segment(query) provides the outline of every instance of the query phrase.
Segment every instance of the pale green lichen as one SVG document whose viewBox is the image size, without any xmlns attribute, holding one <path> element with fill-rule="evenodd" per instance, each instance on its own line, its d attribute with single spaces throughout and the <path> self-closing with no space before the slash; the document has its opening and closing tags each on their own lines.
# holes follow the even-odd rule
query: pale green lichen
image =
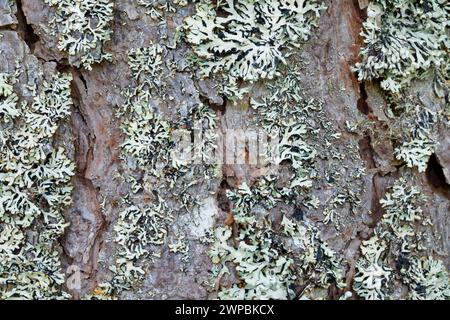
<svg viewBox="0 0 450 320">
<path fill-rule="evenodd" d="M 286 299 L 293 296 L 290 286 L 295 277 L 290 267 L 293 266 L 293 260 L 279 252 L 273 239 L 273 233 L 267 222 L 259 220 L 252 212 L 253 207 L 261 202 L 264 197 L 264 204 L 267 209 L 273 208 L 281 198 L 281 194 L 275 190 L 271 180 L 264 179 L 250 189 L 245 183 L 237 190 L 228 192 L 228 197 L 232 201 L 234 218 L 239 227 L 239 234 L 236 239 L 240 244 L 236 247 L 228 244 L 232 231 L 228 228 L 216 228 L 216 239 L 210 252 L 213 263 L 219 265 L 215 270 L 216 276 L 220 277 L 229 272 L 226 262 L 235 262 L 239 277 L 245 282 L 240 285 L 234 285 L 230 288 L 222 288 L 219 292 L 219 298 L 224 299 Z"/>
<path fill-rule="evenodd" d="M 425 198 L 421 194 L 418 188 L 407 186 L 405 178 L 401 178 L 391 189 L 380 202 L 385 212 L 380 223 L 375 228 L 375 235 L 361 245 L 361 256 L 357 262 L 356 267 L 357 273 L 354 279 L 353 289 L 361 297 L 367 299 L 396 299 L 394 287 L 400 282 L 408 285 L 408 299 L 448 299 L 450 284 L 448 273 L 442 261 L 427 257 L 420 258 L 423 254 L 424 247 L 421 243 L 422 235 L 417 226 L 418 221 L 426 222 L 423 211 L 420 205 L 424 203 Z M 395 260 L 395 265 L 388 263 Z M 430 224 L 429 220 L 426 225 Z"/>
<path fill-rule="evenodd" d="M 293 62 L 286 68 L 284 76 L 267 85 L 268 93 L 260 99 L 251 99 L 251 105 L 255 110 L 256 122 L 259 127 L 263 128 L 268 136 L 279 136 L 278 149 L 273 150 L 269 147 L 267 151 L 267 158 L 271 161 L 271 165 L 282 166 L 288 163 L 293 172 L 289 186 L 292 192 L 298 197 L 296 202 L 310 209 L 318 209 L 322 204 L 325 223 L 333 223 L 337 229 L 340 224 L 339 211 L 345 206 L 349 206 L 352 213 L 356 214 L 361 203 L 360 194 L 364 191 L 360 179 L 364 174 L 364 167 L 360 157 L 358 147 L 350 142 L 344 142 L 341 135 L 333 126 L 323 107 L 323 103 L 306 95 L 301 80 L 301 65 Z M 334 189 L 324 204 L 319 202 L 317 196 L 312 193 L 317 185 L 323 183 Z M 349 160 L 356 165 L 348 165 Z"/>
<path fill-rule="evenodd" d="M 134 158 L 138 164 L 144 166 L 149 165 L 152 170 L 157 170 L 157 163 L 161 164 L 167 163 L 169 160 L 168 156 L 170 153 L 169 147 L 171 142 L 171 137 L 169 132 L 170 128 L 170 124 L 155 113 L 147 111 L 135 119 L 125 120 L 122 126 L 122 129 L 126 136 L 125 142 L 122 145 L 125 154 Z"/>
<path fill-rule="evenodd" d="M 247 0 L 234 1 L 228 0 L 212 4 L 207 1 L 201 1 L 197 6 L 196 14 L 185 19 L 186 40 L 193 46 L 193 51 L 199 58 L 200 71 L 203 78 L 221 73 L 226 81 L 224 92 L 229 92 L 231 97 L 236 96 L 241 97 L 243 92 L 231 93 L 230 86 L 235 87 L 236 80 L 241 79 L 252 82 L 262 79 L 270 79 L 277 75 L 277 67 L 279 63 L 285 63 L 286 55 L 284 49 L 297 46 L 309 38 L 312 28 L 316 25 L 321 11 L 324 7 L 315 0 L 265 0 L 261 1 Z"/>
<path fill-rule="evenodd" d="M 175 254 L 181 254 L 182 256 L 182 260 L 186 263 L 190 262 L 189 261 L 189 254 L 190 246 L 189 241 L 184 233 L 177 233 L 175 234 L 176 238 L 175 241 L 169 244 L 168 245 L 169 251 Z M 183 270 L 183 268 L 180 269 Z"/>
<path fill-rule="evenodd" d="M 159 78 L 163 69 L 163 60 L 165 55 L 165 51 L 164 47 L 158 44 L 147 46 L 148 47 L 133 49 L 129 51 L 128 58 L 128 65 L 131 71 L 132 75 L 134 79 L 141 83 L 147 83 L 153 86 L 154 89 L 162 83 L 161 79 Z"/>
<path fill-rule="evenodd" d="M 422 258 L 412 257 L 407 265 L 401 269 L 402 279 L 410 288 L 409 298 L 415 300 L 446 300 L 450 299 L 450 287 L 449 274 L 447 269 L 442 261 L 433 259 L 432 257 Z"/>
<path fill-rule="evenodd" d="M 214 264 L 211 283 L 218 284 L 229 272 L 229 261 L 235 266 L 240 283 L 221 287 L 218 293 L 219 298 L 260 299 L 264 298 L 285 299 L 323 299 L 328 297 L 329 290 L 333 287 L 339 290 L 344 288 L 344 265 L 337 252 L 331 249 L 321 236 L 319 229 L 307 221 L 294 221 L 285 214 L 280 224 L 272 220 L 272 212 L 283 212 L 284 206 L 296 206 L 298 211 L 322 209 L 324 214 L 333 211 L 337 221 L 340 209 L 350 204 L 350 212 L 355 212 L 360 205 L 359 190 L 360 184 L 352 183 L 360 178 L 364 173 L 357 148 L 345 145 L 344 154 L 336 144 L 341 137 L 333 128 L 319 102 L 307 97 L 301 84 L 299 65 L 288 66 L 285 74 L 267 86 L 268 94 L 250 101 L 255 111 L 255 126 L 264 130 L 268 136 L 279 136 L 281 143 L 277 146 L 279 153 L 269 147 L 265 156 L 270 159 L 268 164 L 261 163 L 268 172 L 272 172 L 271 165 L 275 165 L 275 169 L 284 168 L 293 173 L 289 178 L 282 181 L 278 178 L 279 170 L 273 175 L 264 175 L 250 185 L 244 182 L 227 192 L 227 197 L 232 203 L 233 235 L 230 228 L 217 228 L 215 240 L 210 252 L 210 256 Z M 325 204 L 311 192 L 323 183 L 334 190 Z M 349 167 L 345 162 L 349 160 L 360 165 Z M 296 219 L 304 219 L 302 211 L 299 216 L 293 215 Z M 331 167 L 337 160 L 340 164 L 339 168 Z M 298 285 L 300 292 L 293 292 Z M 254 278 L 263 280 L 258 282 Z"/>
<path fill-rule="evenodd" d="M 300 250 L 297 262 L 299 270 L 297 277 L 303 286 L 303 290 L 300 299 L 321 299 L 326 295 L 330 286 L 333 285 L 340 289 L 345 287 L 342 261 L 334 250 L 332 250 L 322 238 L 318 229 L 305 223 L 300 223 L 284 216 L 281 223 L 287 236 L 291 237 L 296 251 Z"/>
<path fill-rule="evenodd" d="M 57 241 L 67 226 L 62 213 L 63 209 L 71 203 L 71 177 L 74 173 L 74 163 L 66 156 L 64 148 L 53 148 L 51 144 L 52 138 L 58 127 L 60 121 L 69 115 L 71 105 L 70 88 L 71 76 L 67 74 L 57 74 L 48 81 L 44 80 L 41 87 L 33 89 L 33 101 L 31 105 L 24 99 L 19 106 L 18 96 L 13 90 L 17 74 L 1 75 L 1 96 L 9 98 L 10 110 L 14 110 L 14 118 L 10 111 L 8 121 L 21 120 L 2 128 L 0 149 L 0 299 L 50 299 L 69 298 L 68 294 L 63 291 L 64 275 L 61 270 Z"/>
<path fill-rule="evenodd" d="M 405 108 L 404 116 L 406 121 L 408 121 L 408 140 L 397 147 L 394 152 L 397 159 L 402 160 L 406 163 L 409 168 L 416 167 L 419 172 L 425 172 L 427 167 L 428 161 L 430 157 L 434 152 L 435 148 L 435 131 L 440 115 L 436 115 L 436 113 L 427 108 L 422 105 L 416 105 Z"/>
<path fill-rule="evenodd" d="M 387 285 L 391 278 L 391 274 L 392 270 L 383 262 L 382 255 L 386 249 L 387 243 L 375 236 L 370 239 L 362 242 L 361 246 L 362 256 L 357 262 L 356 267 L 357 272 L 354 279 L 353 290 L 361 297 L 368 300 L 381 300 L 387 298 L 386 289 Z"/>
<path fill-rule="evenodd" d="M 20 115 L 20 108 L 17 106 L 18 98 L 17 94 L 14 92 L 13 87 L 15 78 L 9 75 L 4 73 L 0 73 L 0 114 L 2 117 L 3 122 L 7 123 L 16 118 Z"/>
<path fill-rule="evenodd" d="M 238 274 L 246 283 L 240 286 L 234 285 L 230 288 L 223 288 L 218 295 L 220 299 L 286 299 L 293 296 L 293 293 L 289 286 L 294 277 L 293 273 L 290 268 L 293 266 L 293 260 L 283 256 L 275 249 L 269 234 L 260 231 L 253 234 L 248 240 L 249 243 L 241 241 L 237 248 L 230 247 L 226 245 L 217 250 L 224 250 L 229 249 L 220 261 L 223 267 L 227 268 L 223 265 L 228 261 L 235 263 Z M 228 228 L 221 237 L 222 241 L 227 236 L 231 236 L 231 232 Z M 220 228 L 217 232 L 222 232 Z M 222 273 L 227 271 L 220 271 Z"/>
<path fill-rule="evenodd" d="M 252 106 L 257 112 L 258 117 L 257 120 L 262 126 L 269 137 L 275 137 L 279 139 L 276 151 L 268 147 L 267 156 L 272 165 L 280 165 L 287 160 L 294 170 L 294 174 L 291 179 L 291 183 L 290 188 L 295 192 L 300 192 L 299 189 L 310 189 L 313 183 L 314 174 L 310 168 L 316 159 L 317 153 L 312 144 L 308 140 L 308 131 L 312 129 L 306 121 L 308 117 L 309 113 L 319 113 L 321 108 L 320 104 L 313 100 L 305 98 L 301 92 L 297 76 L 294 72 L 289 72 L 286 76 L 269 85 L 270 94 L 257 101 L 254 98 L 251 102 Z"/>
<path fill-rule="evenodd" d="M 411 238 L 418 232 L 414 230 L 414 223 L 423 219 L 423 212 L 420 206 L 426 200 L 417 187 L 407 187 L 405 179 L 401 179 L 392 187 L 391 191 L 386 194 L 385 198 L 381 199 L 380 203 L 385 212 L 382 219 L 382 223 L 391 231 L 393 235 L 401 241 L 401 251 L 408 251 L 415 247 L 415 241 L 411 241 Z"/>
<path fill-rule="evenodd" d="M 137 0 L 137 4 L 145 8 L 146 14 L 150 15 L 152 19 L 159 20 L 164 23 L 166 22 L 164 18 L 164 13 L 176 13 L 176 5 L 182 6 L 182 7 L 187 5 L 189 1 L 187 0 Z"/>
<path fill-rule="evenodd" d="M 128 54 L 128 65 L 135 84 L 123 90 L 122 95 L 125 101 L 117 110 L 116 115 L 120 117 L 127 113 L 138 115 L 145 112 L 154 111 L 150 106 L 153 106 L 159 102 L 170 100 L 167 94 L 167 88 L 166 81 L 169 77 L 168 73 L 172 73 L 168 69 L 166 57 L 167 51 L 164 47 L 158 44 L 152 44 L 142 48 L 131 49 Z"/>
<path fill-rule="evenodd" d="M 232 201 L 234 218 L 239 227 L 239 234 L 236 240 L 240 242 L 237 247 L 227 244 L 232 234 L 229 228 L 216 228 L 216 239 L 209 254 L 213 262 L 219 266 L 215 270 L 216 275 L 220 277 L 229 272 L 226 262 L 233 262 L 240 278 L 245 282 L 240 285 L 234 285 L 230 288 L 222 288 L 217 296 L 222 299 L 287 299 L 294 296 L 290 286 L 295 277 L 291 269 L 294 261 L 280 252 L 273 239 L 273 233 L 267 222 L 259 220 L 252 212 L 253 207 L 261 202 L 262 198 L 266 200 L 264 204 L 267 209 L 272 208 L 281 198 L 281 194 L 275 191 L 274 187 L 270 180 L 263 179 L 251 189 L 245 184 L 236 191 L 228 191 L 228 197 Z"/>
<path fill-rule="evenodd" d="M 290 196 L 287 189 L 279 190 L 275 184 L 275 178 L 261 178 L 251 187 L 243 183 L 236 191 L 229 190 L 227 194 L 233 206 L 232 211 L 238 232 L 234 237 L 229 227 L 216 229 L 215 241 L 209 254 L 215 266 L 213 275 L 219 278 L 230 272 L 227 265 L 231 262 L 236 265 L 236 270 L 242 282 L 228 287 L 222 287 L 217 295 L 222 299 L 292 299 L 296 295 L 292 288 L 297 282 L 305 286 L 300 298 L 316 298 L 321 287 L 324 292 L 332 284 L 343 287 L 341 262 L 333 251 L 320 238 L 318 230 L 312 227 L 298 223 L 284 217 L 280 225 L 284 230 L 284 235 L 278 235 L 267 217 L 261 216 L 262 212 L 272 210 L 278 205 L 289 201 Z M 289 244 L 293 240 L 293 249 Z M 232 245 L 233 241 L 239 245 Z"/>
<path fill-rule="evenodd" d="M 416 1 L 410 0 L 375 0 L 370 2 L 368 9 L 368 17 L 364 24 L 362 35 L 364 40 L 364 45 L 360 52 L 361 60 L 355 67 L 360 81 L 371 80 L 379 80 L 381 86 L 388 94 L 388 107 L 385 113 L 389 115 L 389 121 L 394 131 L 399 118 L 409 118 L 411 131 L 407 137 L 402 132 L 394 137 L 398 141 L 395 151 L 396 159 L 403 161 L 411 168 L 416 166 L 420 173 L 425 171 L 430 157 L 434 152 L 436 143 L 434 137 L 438 122 L 441 117 L 440 112 L 435 112 L 441 102 L 424 105 L 415 101 L 411 102 L 407 89 L 413 80 L 425 79 L 431 83 L 437 98 L 442 99 L 442 104 L 446 105 L 443 100 L 448 93 L 448 67 L 450 63 L 448 52 L 450 44 L 449 31 L 450 6 L 447 0 L 438 0 Z M 418 94 L 418 100 L 422 99 Z M 395 110 L 396 115 L 391 110 Z"/>
<path fill-rule="evenodd" d="M 144 264 L 146 260 L 154 261 L 159 258 L 166 247 L 168 252 L 179 256 L 184 265 L 190 264 L 190 240 L 183 228 L 171 228 L 175 219 L 179 214 L 192 214 L 202 198 L 209 195 L 197 194 L 192 190 L 217 176 L 216 163 L 205 162 L 214 154 L 216 138 L 217 115 L 199 102 L 178 110 L 173 121 L 160 111 L 159 104 L 169 104 L 171 100 L 167 93 L 169 87 L 168 80 L 172 79 L 174 68 L 166 58 L 168 51 L 164 46 L 151 44 L 150 46 L 129 50 L 128 63 L 133 83 L 122 91 L 124 102 L 117 111 L 117 116 L 123 119 L 121 127 L 124 137 L 122 148 L 122 159 L 131 164 L 132 169 L 123 177 L 130 183 L 130 191 L 124 202 L 115 227 L 115 242 L 119 244 L 115 251 L 115 265 L 111 268 L 113 278 L 108 282 L 102 283 L 90 297 L 95 298 L 105 298 L 116 297 L 124 291 L 137 288 L 148 273 L 151 264 Z M 178 150 L 178 134 L 187 132 L 190 141 L 190 129 L 204 137 L 196 148 L 188 150 L 192 157 L 184 158 L 175 157 L 174 153 Z"/>
<path fill-rule="evenodd" d="M 362 61 L 356 65 L 360 81 L 364 80 L 381 79 L 381 87 L 389 92 L 396 94 L 413 79 L 423 75 L 427 72 L 443 73 L 439 70 L 449 64 L 448 55 L 449 41 L 448 32 L 450 17 L 450 9 L 448 1 L 444 0 L 417 1 L 413 0 L 376 0 L 370 2 L 368 9 L 368 18 L 364 23 L 364 30 L 362 34 L 365 45 L 361 51 Z"/>
<path fill-rule="evenodd" d="M 58 49 L 65 52 L 69 55 L 69 62 L 76 66 L 82 65 L 85 69 L 91 70 L 93 64 L 98 63 L 104 60 L 111 60 L 111 55 L 104 52 L 105 42 L 109 40 L 112 32 L 111 25 L 113 18 L 113 2 L 109 0 L 100 0 L 96 1 L 88 0 L 45 0 L 45 3 L 55 8 L 55 15 L 50 22 L 51 27 L 58 39 Z"/>
<path fill-rule="evenodd" d="M 128 202 L 125 202 L 126 208 L 120 214 L 117 222 L 114 227 L 115 234 L 115 241 L 118 245 L 116 251 L 116 263 L 110 268 L 113 273 L 113 277 L 109 283 L 105 283 L 101 285 L 106 296 L 110 296 L 123 290 L 128 290 L 139 283 L 146 273 L 146 268 L 143 261 L 159 255 L 157 251 L 150 249 L 163 245 L 165 241 L 168 231 L 168 224 L 173 223 L 173 217 L 171 211 L 165 202 L 158 197 L 153 203 L 139 207 Z"/>
</svg>

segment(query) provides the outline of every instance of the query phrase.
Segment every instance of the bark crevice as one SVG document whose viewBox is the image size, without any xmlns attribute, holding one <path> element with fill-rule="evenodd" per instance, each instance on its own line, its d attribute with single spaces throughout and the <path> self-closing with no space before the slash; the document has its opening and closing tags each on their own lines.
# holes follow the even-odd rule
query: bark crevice
<svg viewBox="0 0 450 320">
<path fill-rule="evenodd" d="M 28 23 L 27 18 L 23 10 L 22 5 L 22 0 L 16 0 L 17 7 L 17 11 L 16 16 L 18 22 L 17 26 L 17 30 L 19 34 L 23 40 L 27 45 L 32 53 L 34 52 L 35 45 L 40 39 L 38 35 L 34 31 L 33 27 Z"/>
<path fill-rule="evenodd" d="M 88 173 L 95 156 L 96 133 L 91 127 L 88 112 L 85 108 L 84 96 L 86 95 L 88 86 L 80 71 L 72 67 L 73 80 L 71 88 L 73 105 L 71 116 L 71 127 L 74 140 L 74 153 L 76 169 L 73 179 L 74 190 L 72 207 L 67 210 L 67 219 L 71 224 L 65 233 L 63 243 L 64 253 L 63 260 L 76 265 L 80 268 L 82 275 L 82 288 L 69 290 L 73 297 L 78 300 L 83 292 L 91 291 L 96 286 L 97 282 L 98 256 L 102 246 L 104 235 L 107 230 L 107 223 L 102 211 L 100 190 Z M 74 240 L 81 242 L 74 247 Z M 79 239 L 80 235 L 85 239 Z"/>
</svg>

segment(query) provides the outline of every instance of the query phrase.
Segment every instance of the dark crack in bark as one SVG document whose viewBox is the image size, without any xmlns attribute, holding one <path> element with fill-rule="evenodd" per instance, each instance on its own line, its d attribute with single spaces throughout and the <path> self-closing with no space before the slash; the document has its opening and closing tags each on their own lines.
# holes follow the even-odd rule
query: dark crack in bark
<svg viewBox="0 0 450 320">
<path fill-rule="evenodd" d="M 440 193 L 444 196 L 450 199 L 450 186 L 447 182 L 444 173 L 443 168 L 439 161 L 438 157 L 433 153 L 430 157 L 427 165 L 426 174 L 427 180 L 432 187 L 434 192 Z"/>
<path fill-rule="evenodd" d="M 32 26 L 27 22 L 27 18 L 22 8 L 22 0 L 16 0 L 17 7 L 17 11 L 16 15 L 18 23 L 17 30 L 20 36 L 24 41 L 27 45 L 32 53 L 34 52 L 35 44 L 39 41 L 39 37 L 34 31 Z"/>
</svg>

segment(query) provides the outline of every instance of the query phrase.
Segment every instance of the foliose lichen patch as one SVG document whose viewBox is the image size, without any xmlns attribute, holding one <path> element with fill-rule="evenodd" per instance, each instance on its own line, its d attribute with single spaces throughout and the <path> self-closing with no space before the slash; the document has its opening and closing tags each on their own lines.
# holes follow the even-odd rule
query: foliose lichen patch
<svg viewBox="0 0 450 320">
<path fill-rule="evenodd" d="M 280 63 L 285 63 L 287 55 L 285 49 L 298 46 L 309 37 L 312 29 L 317 23 L 320 13 L 324 8 L 320 1 L 312 0 L 289 0 L 277 1 L 269 0 L 259 1 L 249 0 L 235 1 L 229 0 L 227 1 L 219 1 L 215 4 L 205 1 L 200 1 L 197 5 L 195 15 L 185 19 L 186 41 L 192 45 L 194 53 L 198 57 L 197 62 L 200 67 L 201 76 L 207 77 L 219 74 L 225 79 L 223 91 L 227 96 L 240 98 L 246 92 L 246 88 L 239 88 L 238 80 L 253 82 L 263 79 L 270 79 L 277 75 L 277 68 Z"/>
<path fill-rule="evenodd" d="M 70 64 L 78 67 L 82 66 L 88 70 L 91 70 L 93 64 L 98 63 L 104 60 L 110 60 L 112 56 L 104 51 L 105 42 L 109 40 L 112 32 L 111 25 L 114 16 L 113 11 L 114 5 L 112 1 L 106 0 L 93 1 L 91 0 L 45 0 L 45 3 L 49 5 L 55 9 L 54 14 L 50 21 L 51 32 L 58 38 L 58 49 L 66 53 L 68 56 Z"/>
<path fill-rule="evenodd" d="M 74 174 L 74 165 L 62 147 L 52 146 L 53 137 L 61 121 L 69 115 L 72 102 L 70 94 L 71 74 L 56 74 L 52 77 L 43 81 L 41 85 L 30 88 L 33 94 L 32 103 L 19 97 L 16 84 L 21 68 L 14 73 L 0 73 L 0 112 L 1 118 L 0 133 L 0 299 L 61 299 L 70 297 L 63 287 L 65 278 L 60 263 L 58 239 L 67 227 L 62 211 L 71 203 L 71 178 Z"/>
<path fill-rule="evenodd" d="M 431 225 L 430 219 L 425 216 L 421 206 L 427 202 L 418 188 L 407 184 L 406 178 L 401 178 L 387 193 L 385 197 L 380 202 L 385 212 L 380 223 L 376 226 L 375 235 L 361 245 L 361 257 L 357 263 L 357 274 L 354 280 L 353 288 L 360 296 L 366 299 L 395 299 L 395 288 L 402 283 L 409 287 L 409 299 L 448 299 L 450 285 L 448 272 L 442 262 L 427 254 L 424 242 L 425 236 L 424 229 Z"/>
<path fill-rule="evenodd" d="M 355 66 L 360 82 L 369 80 L 379 82 L 382 89 L 386 91 L 388 106 L 383 112 L 388 115 L 390 125 L 395 128 L 398 123 L 406 118 L 409 122 L 409 128 L 402 132 L 396 131 L 392 139 L 397 141 L 395 151 L 396 159 L 405 162 L 409 168 L 416 167 L 420 172 L 424 172 L 430 155 L 434 153 L 436 142 L 435 136 L 438 123 L 448 117 L 448 105 L 444 102 L 448 99 L 449 61 L 448 49 L 450 42 L 448 34 L 450 11 L 448 1 L 375 0 L 371 1 L 367 10 L 368 18 L 364 23 L 362 35 L 365 43 L 360 52 L 361 60 Z M 415 96 L 407 89 L 419 81 L 425 81 L 431 84 L 430 91 L 434 91 L 437 102 L 424 102 L 420 95 Z"/>
<path fill-rule="evenodd" d="M 219 175 L 216 163 L 203 162 L 213 155 L 216 139 L 217 115 L 199 102 L 174 112 L 175 121 L 160 110 L 174 99 L 170 96 L 171 80 L 176 72 L 176 67 L 167 59 L 168 49 L 160 45 L 151 44 L 151 46 L 129 50 L 128 64 L 134 83 L 123 90 L 124 103 L 117 110 L 117 115 L 123 118 L 122 129 L 124 139 L 121 146 L 123 161 L 130 164 L 131 170 L 117 178 L 128 180 L 130 189 L 122 204 L 122 208 L 114 229 L 115 234 L 114 241 L 119 244 L 116 249 L 115 265 L 111 267 L 112 277 L 110 281 L 101 284 L 91 297 L 98 298 L 117 297 L 121 292 L 132 289 L 137 290 L 143 280 L 151 270 L 151 266 L 148 262 L 157 260 L 164 254 L 173 254 L 179 257 L 182 265 L 189 266 L 191 259 L 189 231 L 181 228 L 173 228 L 173 221 L 183 215 L 190 215 L 195 218 L 195 210 L 208 194 L 196 194 L 195 189 L 208 183 Z M 178 158 L 173 156 L 178 143 L 177 134 L 187 130 L 194 130 L 201 133 L 204 138 L 197 150 L 191 150 L 195 159 Z"/>
<path fill-rule="evenodd" d="M 414 78 L 423 77 L 425 73 L 435 74 L 436 81 L 445 83 L 445 75 L 448 70 L 448 54 L 449 40 L 448 33 L 450 8 L 448 1 L 442 0 L 424 1 L 402 0 L 377 0 L 371 1 L 367 10 L 368 18 L 364 23 L 364 29 L 362 33 L 365 44 L 361 51 L 361 61 L 356 66 L 360 81 L 376 79 L 381 79 L 381 87 L 387 91 L 396 94 Z"/>
</svg>

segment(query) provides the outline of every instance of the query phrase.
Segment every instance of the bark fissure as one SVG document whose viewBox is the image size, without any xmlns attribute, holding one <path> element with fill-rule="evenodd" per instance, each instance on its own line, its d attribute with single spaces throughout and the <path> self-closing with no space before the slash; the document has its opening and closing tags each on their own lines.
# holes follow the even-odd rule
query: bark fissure
<svg viewBox="0 0 450 320">
<path fill-rule="evenodd" d="M 70 241 L 72 236 L 76 236 L 80 229 L 88 229 L 89 233 L 83 247 L 76 251 L 64 250 L 65 254 L 64 258 L 79 266 L 82 272 L 83 284 L 81 290 L 71 290 L 70 292 L 75 299 L 79 298 L 82 292 L 89 291 L 95 288 L 97 282 L 98 254 L 101 249 L 104 236 L 107 229 L 107 225 L 101 205 L 101 200 L 100 189 L 95 186 L 95 182 L 89 177 L 88 171 L 94 161 L 95 153 L 96 134 L 90 124 L 89 114 L 87 110 L 83 98 L 86 93 L 88 86 L 80 71 L 72 67 L 73 80 L 72 83 L 72 91 L 73 109 L 71 115 L 71 122 L 72 132 L 75 142 L 74 146 L 76 170 L 73 182 L 75 187 L 73 196 L 74 200 L 74 205 L 68 211 L 68 219 L 75 227 L 67 229 L 65 235 L 66 241 L 62 247 L 73 245 Z"/>
<path fill-rule="evenodd" d="M 32 54 L 34 52 L 34 48 L 36 43 L 40 40 L 39 37 L 34 31 L 33 27 L 27 22 L 27 18 L 25 14 L 24 13 L 22 6 L 22 0 L 16 0 L 17 7 L 17 11 L 16 15 L 18 23 L 18 27 L 17 30 L 22 38 L 29 48 Z"/>
<path fill-rule="evenodd" d="M 442 165 L 439 162 L 439 160 L 436 154 L 432 154 L 429 159 L 426 171 L 426 176 L 428 181 L 433 187 L 435 191 L 440 193 L 446 197 L 450 199 L 450 186 L 447 182 L 444 174 Z"/>
</svg>

